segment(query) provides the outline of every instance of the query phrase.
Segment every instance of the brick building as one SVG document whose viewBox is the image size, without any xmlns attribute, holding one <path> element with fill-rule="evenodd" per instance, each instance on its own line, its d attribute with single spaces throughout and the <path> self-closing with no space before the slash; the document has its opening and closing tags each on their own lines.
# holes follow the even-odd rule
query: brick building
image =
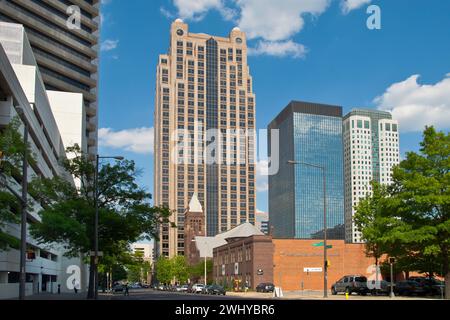
<svg viewBox="0 0 450 320">
<path fill-rule="evenodd" d="M 273 281 L 276 286 L 282 287 L 286 291 L 303 290 L 323 290 L 323 272 L 313 272 L 323 268 L 324 264 L 323 255 L 323 247 L 315 247 L 312 245 L 321 241 L 319 240 L 273 239 L 273 245 L 274 249 L 273 253 L 274 275 Z M 364 244 L 348 244 L 341 240 L 332 240 L 327 243 L 333 247 L 328 252 L 328 259 L 331 265 L 328 270 L 328 281 L 329 287 L 345 275 L 363 275 L 369 278 L 374 275 L 374 259 L 366 257 Z M 309 273 L 308 270 L 314 270 Z"/>
<path fill-rule="evenodd" d="M 251 289 L 255 289 L 258 284 L 265 282 L 272 283 L 286 291 L 309 290 L 323 290 L 323 247 L 314 247 L 321 240 L 273 239 L 269 236 L 261 235 L 255 235 L 244 238 L 226 238 L 227 243 L 215 248 L 213 252 L 214 258 L 214 279 L 216 283 L 229 286 L 233 285 L 236 280 L 243 286 L 247 280 Z M 328 241 L 332 247 L 328 252 L 329 261 L 331 265 L 328 271 L 328 283 L 330 289 L 332 284 L 344 276 L 354 274 L 363 275 L 371 279 L 375 279 L 374 259 L 366 257 L 364 244 L 348 244 L 341 240 Z"/>
<path fill-rule="evenodd" d="M 245 238 L 226 238 L 227 244 L 214 249 L 214 279 L 216 283 L 223 285 L 227 287 L 232 287 L 236 282 L 242 286 L 247 283 L 250 288 L 255 289 L 258 284 L 265 282 L 273 282 L 273 256 L 274 248 L 272 238 L 266 235 L 255 235 Z"/>
<path fill-rule="evenodd" d="M 189 265 L 197 265 L 200 261 L 200 253 L 197 247 L 195 242 L 196 237 L 204 237 L 206 233 L 205 222 L 205 216 L 201 205 L 198 199 L 197 194 L 194 194 L 185 213 L 184 243 L 185 255 Z"/>
</svg>

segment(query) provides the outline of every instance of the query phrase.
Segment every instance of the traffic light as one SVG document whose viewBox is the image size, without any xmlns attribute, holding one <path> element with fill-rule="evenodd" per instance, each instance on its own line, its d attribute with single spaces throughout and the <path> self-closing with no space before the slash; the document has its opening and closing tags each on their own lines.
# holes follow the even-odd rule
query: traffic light
<svg viewBox="0 0 450 320">
<path fill-rule="evenodd" d="M 330 268 L 331 267 L 331 263 L 330 260 L 326 260 L 328 261 L 325 261 L 325 264 L 326 268 Z"/>
</svg>

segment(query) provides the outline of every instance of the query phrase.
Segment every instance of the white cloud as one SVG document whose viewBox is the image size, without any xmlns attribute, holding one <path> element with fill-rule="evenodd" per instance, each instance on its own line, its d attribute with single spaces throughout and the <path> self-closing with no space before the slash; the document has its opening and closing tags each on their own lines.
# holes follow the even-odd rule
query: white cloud
<svg viewBox="0 0 450 320">
<path fill-rule="evenodd" d="M 114 149 L 119 149 L 135 153 L 142 154 L 149 154 L 153 153 L 154 139 L 154 128 L 142 127 L 144 128 L 137 128 L 119 131 L 114 131 L 109 128 L 104 128 L 99 130 L 99 145 L 102 147 L 106 147 Z"/>
<path fill-rule="evenodd" d="M 295 58 L 304 58 L 308 50 L 304 45 L 296 43 L 291 40 L 287 41 L 281 41 L 277 42 L 265 41 L 259 41 L 255 48 L 249 48 L 248 53 L 251 55 L 269 55 L 273 56 L 282 57 L 291 56 Z"/>
<path fill-rule="evenodd" d="M 179 18 L 186 19 L 196 21 L 202 20 L 209 10 L 218 10 L 222 14 L 225 19 L 230 20 L 233 16 L 233 11 L 225 6 L 222 0 L 173 0 L 174 4 L 178 11 Z M 167 10 L 163 9 L 165 14 L 167 15 Z"/>
<path fill-rule="evenodd" d="M 266 55 L 303 57 L 307 51 L 304 46 L 293 41 L 292 37 L 301 31 L 305 24 L 305 15 L 316 17 L 323 13 L 328 7 L 332 0 L 215 0 L 173 0 L 173 4 L 177 8 L 178 14 L 182 19 L 197 21 L 202 20 L 210 10 L 218 10 L 226 20 L 234 21 L 247 35 L 249 39 L 259 39 L 257 46 L 251 49 L 252 53 L 256 55 Z M 174 17 L 171 13 L 164 8 L 160 8 L 161 13 L 167 17 Z"/>
<path fill-rule="evenodd" d="M 164 7 L 160 7 L 160 13 L 165 17 L 169 19 L 173 19 L 174 17 L 174 15 L 168 10 Z"/>
<path fill-rule="evenodd" d="M 414 75 L 403 81 L 392 85 L 386 90 L 384 94 L 376 98 L 374 101 L 380 110 L 388 111 L 392 112 L 394 118 L 398 120 L 400 125 L 400 129 L 405 132 L 418 132 L 423 130 L 426 125 L 433 125 L 440 129 L 450 129 L 450 73 L 440 81 L 435 84 L 427 85 L 418 83 L 420 75 Z"/>
<path fill-rule="evenodd" d="M 106 39 L 108 40 L 104 40 L 101 44 L 101 51 L 109 51 L 113 50 L 117 48 L 119 43 L 119 40 L 114 40 Z"/>
<path fill-rule="evenodd" d="M 260 160 L 256 165 L 256 186 L 257 192 L 267 192 L 269 188 L 268 180 L 269 166 L 269 161 L 267 160 Z"/>
<path fill-rule="evenodd" d="M 316 18 L 325 12 L 329 7 L 332 0 L 208 0 L 172 0 L 180 17 L 187 20 L 198 21 L 202 20 L 210 10 L 218 10 L 226 20 L 234 21 L 245 33 L 250 40 L 258 40 L 256 46 L 250 49 L 250 53 L 256 55 L 268 55 L 281 57 L 290 56 L 298 58 L 306 56 L 307 50 L 305 46 L 294 41 L 293 37 L 303 30 L 306 17 Z M 339 0 L 344 14 L 361 7 L 365 4 L 369 4 L 372 0 Z M 161 6 L 160 13 L 169 18 L 174 18 L 173 14 Z"/>
<path fill-rule="evenodd" d="M 341 8 L 343 13 L 346 14 L 347 14 L 352 11 L 358 9 L 364 5 L 371 3 L 372 0 L 342 0 L 341 3 Z"/>
<path fill-rule="evenodd" d="M 279 0 L 275 1 L 271 0 L 236 0 L 237 5 L 241 8 L 241 16 L 239 20 L 239 27 L 246 32 L 250 39 L 260 38 L 270 41 L 276 41 L 287 40 L 303 29 L 305 23 L 304 16 L 308 14 L 313 16 L 317 16 L 323 13 L 329 6 L 330 0 Z"/>
</svg>

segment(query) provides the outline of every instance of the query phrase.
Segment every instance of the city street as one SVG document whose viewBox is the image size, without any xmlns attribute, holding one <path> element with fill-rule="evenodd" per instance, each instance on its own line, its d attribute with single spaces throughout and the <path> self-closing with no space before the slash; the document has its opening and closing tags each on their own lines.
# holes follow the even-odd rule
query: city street
<svg viewBox="0 0 450 320">
<path fill-rule="evenodd" d="M 227 296 L 218 296 L 191 294 L 170 292 L 149 290 L 131 290 L 129 296 L 125 296 L 121 293 L 111 294 L 107 294 L 99 293 L 99 300 L 111 300 L 115 301 L 122 300 L 132 300 L 177 301 L 221 301 L 225 300 L 229 301 L 244 300 L 268 300 L 272 299 L 272 293 L 257 293 L 253 292 L 245 293 L 227 293 Z M 396 297 L 392 299 L 386 296 L 365 296 L 351 295 L 348 300 L 351 301 L 389 301 L 434 300 L 439 300 L 439 297 Z M 283 298 L 276 300 L 325 300 L 320 292 L 304 291 L 306 292 L 285 292 Z M 58 300 L 62 301 L 73 300 L 85 300 L 85 294 L 65 294 L 59 295 L 53 294 L 41 294 L 26 298 L 29 300 Z M 346 301 L 346 295 L 340 295 L 334 296 L 330 294 L 328 301 Z"/>
<path fill-rule="evenodd" d="M 230 300 L 244 300 L 250 298 L 237 296 L 218 296 L 202 295 L 168 292 L 149 290 L 130 290 L 130 295 L 125 297 L 123 293 L 110 294 L 108 293 L 99 293 L 99 300 L 162 300 L 160 301 L 169 300 L 189 300 L 193 301 Z M 27 297 L 27 300 L 54 300 L 58 301 L 79 300 L 85 300 L 86 295 L 83 292 L 78 294 L 63 294 L 59 295 L 55 294 L 41 294 Z"/>
<path fill-rule="evenodd" d="M 201 301 L 224 300 L 242 300 L 246 299 L 245 297 L 233 296 L 216 296 L 195 294 L 191 294 L 170 292 L 159 291 L 149 290 L 136 290 L 134 291 L 130 291 L 130 296 L 125 296 L 119 293 L 112 295 L 101 295 L 101 299 L 106 300 L 180 300 Z"/>
</svg>

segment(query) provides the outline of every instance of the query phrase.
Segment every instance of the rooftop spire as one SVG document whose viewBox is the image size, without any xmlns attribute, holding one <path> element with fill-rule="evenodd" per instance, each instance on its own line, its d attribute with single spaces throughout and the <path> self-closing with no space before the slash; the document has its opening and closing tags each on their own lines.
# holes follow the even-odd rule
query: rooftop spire
<svg viewBox="0 0 450 320">
<path fill-rule="evenodd" d="M 201 204 L 198 198 L 197 193 L 194 193 L 192 198 L 189 204 L 189 212 L 203 212 L 203 209 Z"/>
</svg>

